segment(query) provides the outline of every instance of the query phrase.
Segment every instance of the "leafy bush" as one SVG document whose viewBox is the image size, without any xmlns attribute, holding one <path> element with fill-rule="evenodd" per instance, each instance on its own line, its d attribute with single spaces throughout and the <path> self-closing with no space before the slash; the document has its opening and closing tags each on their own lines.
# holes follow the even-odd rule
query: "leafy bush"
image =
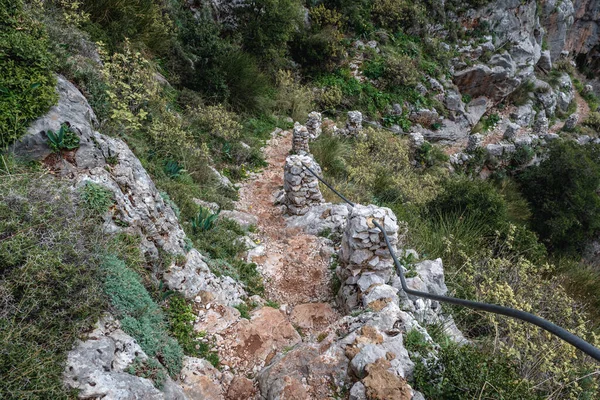
<svg viewBox="0 0 600 400">
<path fill-rule="evenodd" d="M 228 101 L 236 110 L 251 113 L 261 113 L 269 111 L 272 105 L 272 87 L 271 83 L 265 74 L 261 71 L 254 56 L 240 51 L 233 51 L 226 54 L 222 63 L 221 69 L 224 75 L 227 86 L 227 97 Z"/>
<path fill-rule="evenodd" d="M 63 383 L 63 371 L 67 353 L 79 336 L 90 329 L 107 307 L 100 283 L 95 244 L 102 241 L 102 235 L 96 222 L 80 209 L 71 191 L 46 175 L 26 169 L 12 168 L 11 176 L 0 171 L 0 349 L 0 398 L 12 399 L 69 398 L 74 395 L 66 389 Z"/>
<path fill-rule="evenodd" d="M 426 10 L 423 4 L 419 1 L 401 0 L 374 0 L 373 5 L 373 14 L 374 18 L 380 25 L 393 31 L 401 29 L 408 30 L 419 30 L 425 25 L 426 19 Z"/>
<path fill-rule="evenodd" d="M 119 129 L 127 133 L 139 130 L 148 118 L 149 114 L 149 102 L 156 101 L 160 91 L 159 83 L 155 80 L 155 71 L 151 65 L 140 52 L 134 50 L 132 45 L 126 40 L 123 47 L 123 53 L 115 53 L 110 57 L 102 50 L 103 62 L 102 74 L 107 84 L 108 88 L 106 92 L 110 100 L 110 117 L 113 124 Z"/>
<path fill-rule="evenodd" d="M 64 150 L 71 150 L 75 149 L 79 147 L 80 140 L 76 133 L 73 131 L 67 123 L 62 123 L 60 129 L 56 132 L 49 130 L 46 133 L 48 144 L 50 148 L 53 152 L 60 152 Z"/>
<path fill-rule="evenodd" d="M 399 201 L 406 203 L 421 204 L 435 195 L 437 189 L 436 184 L 437 180 L 434 176 L 425 174 L 421 175 L 417 174 L 412 167 L 409 155 L 408 143 L 390 132 L 368 128 L 366 133 L 367 139 L 356 144 L 353 154 L 348 160 L 348 178 L 356 184 L 368 190 L 378 200 L 384 202 L 394 202 Z"/>
<path fill-rule="evenodd" d="M 583 125 L 587 126 L 593 129 L 597 132 L 600 132 L 600 113 L 593 111 L 595 112 L 591 112 L 583 122 Z"/>
<path fill-rule="evenodd" d="M 101 185 L 90 181 L 87 181 L 84 186 L 80 189 L 80 196 L 87 208 L 97 215 L 104 215 L 114 203 L 114 196 L 113 192 Z"/>
<path fill-rule="evenodd" d="M 29 123 L 47 111 L 57 101 L 57 95 L 54 88 L 56 82 L 52 72 L 54 60 L 48 51 L 48 43 L 45 31 L 42 26 L 23 10 L 24 0 L 0 0 L 0 72 L 0 148 L 4 148 L 20 138 L 24 133 Z"/>
<path fill-rule="evenodd" d="M 239 121 L 239 117 L 234 113 L 229 111 L 223 105 L 209 106 L 189 110 L 189 117 L 192 128 L 197 129 L 201 132 L 206 132 L 215 137 L 228 141 L 234 141 L 239 139 L 242 133 L 243 126 Z M 196 133 L 196 140 L 201 143 L 201 137 Z"/>
<path fill-rule="evenodd" d="M 460 400 L 468 398 L 505 399 L 540 399 L 533 390 L 532 384 L 519 376 L 517 371 L 510 359 L 505 356 L 491 353 L 472 345 L 461 345 L 455 344 L 446 339 L 437 354 L 437 358 L 430 358 L 425 361 L 421 360 L 416 364 L 414 380 L 416 389 L 422 392 L 428 399 L 437 400 Z"/>
<path fill-rule="evenodd" d="M 532 214 L 532 227 L 553 250 L 571 252 L 580 250 L 586 243 L 600 228 L 600 200 L 597 191 L 600 186 L 600 168 L 596 147 L 584 147 L 568 142 L 556 142 L 550 147 L 548 157 L 537 166 L 528 168 L 519 178 L 525 198 L 530 202 Z"/>
<path fill-rule="evenodd" d="M 122 329 L 136 339 L 138 343 L 148 356 L 157 358 L 167 370 L 171 376 L 175 376 L 181 369 L 182 363 L 183 351 L 175 339 L 168 335 L 168 324 L 162 310 L 152 299 L 142 284 L 138 275 L 126 266 L 124 262 L 114 256 L 110 255 L 105 257 L 102 263 L 102 270 L 104 290 L 108 296 L 111 304 L 121 322 Z"/>
<path fill-rule="evenodd" d="M 420 77 L 420 73 L 414 60 L 414 59 L 407 55 L 403 54 L 392 54 L 387 55 L 385 62 L 385 68 L 383 76 L 386 86 L 390 89 L 396 89 L 401 86 L 413 86 L 417 84 Z"/>
</svg>

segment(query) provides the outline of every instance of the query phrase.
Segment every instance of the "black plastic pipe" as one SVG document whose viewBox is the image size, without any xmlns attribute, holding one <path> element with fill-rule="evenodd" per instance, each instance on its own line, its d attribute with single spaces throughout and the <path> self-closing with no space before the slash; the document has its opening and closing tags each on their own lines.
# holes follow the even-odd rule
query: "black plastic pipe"
<svg viewBox="0 0 600 400">
<path fill-rule="evenodd" d="M 533 314 L 508 307 L 440 295 L 414 290 L 408 288 L 402 267 L 393 250 L 388 237 L 382 226 L 375 220 L 373 220 L 374 225 L 382 232 L 387 247 L 393 259 L 396 269 L 396 271 L 400 278 L 402 288 L 407 294 L 437 301 L 484 311 L 502 315 L 521 320 L 535 325 L 545 330 L 567 342 L 591 357 L 600 362 L 600 350 L 584 340 L 561 327 Z M 344 201 L 354 208 L 355 205 L 308 167 L 304 165 L 307 170 L 330 189 Z"/>
</svg>

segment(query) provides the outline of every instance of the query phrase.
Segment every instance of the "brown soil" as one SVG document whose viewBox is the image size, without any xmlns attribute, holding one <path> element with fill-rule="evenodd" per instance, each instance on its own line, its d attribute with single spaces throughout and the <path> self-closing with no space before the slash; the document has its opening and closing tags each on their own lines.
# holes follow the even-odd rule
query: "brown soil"
<svg viewBox="0 0 600 400">
<path fill-rule="evenodd" d="M 285 159 L 291 148 L 291 132 L 284 132 L 269 141 L 264 151 L 268 167 L 245 182 L 240 191 L 240 199 L 236 205 L 236 209 L 258 216 L 258 227 L 260 238 L 266 250 L 265 255 L 252 260 L 258 264 L 265 279 L 266 295 L 269 299 L 292 306 L 304 303 L 329 301 L 333 298 L 330 290 L 331 272 L 328 268 L 328 256 L 323 257 L 320 252 L 322 245 L 319 237 L 306 234 L 297 229 L 288 228 L 280 210 L 274 206 L 273 194 L 282 188 Z"/>
</svg>

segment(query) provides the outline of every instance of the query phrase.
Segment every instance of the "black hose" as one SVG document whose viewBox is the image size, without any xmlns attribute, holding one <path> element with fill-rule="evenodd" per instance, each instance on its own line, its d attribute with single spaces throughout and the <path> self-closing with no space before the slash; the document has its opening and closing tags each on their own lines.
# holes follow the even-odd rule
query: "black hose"
<svg viewBox="0 0 600 400">
<path fill-rule="evenodd" d="M 375 220 L 373 220 L 374 225 L 382 232 L 387 247 L 393 259 L 397 273 L 400 277 L 402 289 L 409 295 L 425 298 L 437 301 L 466 307 L 502 315 L 518 319 L 535 325 L 545 330 L 567 342 L 596 360 L 600 362 L 600 350 L 579 337 L 556 325 L 542 318 L 530 313 L 508 307 L 456 298 L 419 291 L 408 288 L 402 267 L 397 258 L 393 250 L 388 237 L 382 226 Z M 344 201 L 351 206 L 356 206 L 308 167 L 304 165 L 307 170 L 330 189 Z"/>
</svg>

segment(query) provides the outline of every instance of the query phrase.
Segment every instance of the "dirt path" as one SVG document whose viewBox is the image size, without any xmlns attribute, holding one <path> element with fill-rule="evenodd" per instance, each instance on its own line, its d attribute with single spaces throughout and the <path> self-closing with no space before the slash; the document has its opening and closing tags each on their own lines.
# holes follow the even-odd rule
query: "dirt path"
<svg viewBox="0 0 600 400">
<path fill-rule="evenodd" d="M 579 93 L 575 89 L 574 99 L 577 105 L 575 113 L 579 114 L 579 123 L 586 120 L 591 111 L 588 104 Z M 548 130 L 552 133 L 557 133 L 563 128 L 565 121 L 558 121 Z"/>
<path fill-rule="evenodd" d="M 291 149 L 292 134 L 285 131 L 276 135 L 268 142 L 264 152 L 268 167 L 258 174 L 245 181 L 239 193 L 240 199 L 236 205 L 238 210 L 257 216 L 259 233 L 265 252 L 263 256 L 252 258 L 258 264 L 265 279 L 266 297 L 277 302 L 291 306 L 313 302 L 327 302 L 332 300 L 330 287 L 331 273 L 328 268 L 329 256 L 322 257 L 320 238 L 306 234 L 298 229 L 288 228 L 285 221 L 278 208 L 274 206 L 273 194 L 283 187 L 283 171 L 286 157 Z"/>
</svg>

